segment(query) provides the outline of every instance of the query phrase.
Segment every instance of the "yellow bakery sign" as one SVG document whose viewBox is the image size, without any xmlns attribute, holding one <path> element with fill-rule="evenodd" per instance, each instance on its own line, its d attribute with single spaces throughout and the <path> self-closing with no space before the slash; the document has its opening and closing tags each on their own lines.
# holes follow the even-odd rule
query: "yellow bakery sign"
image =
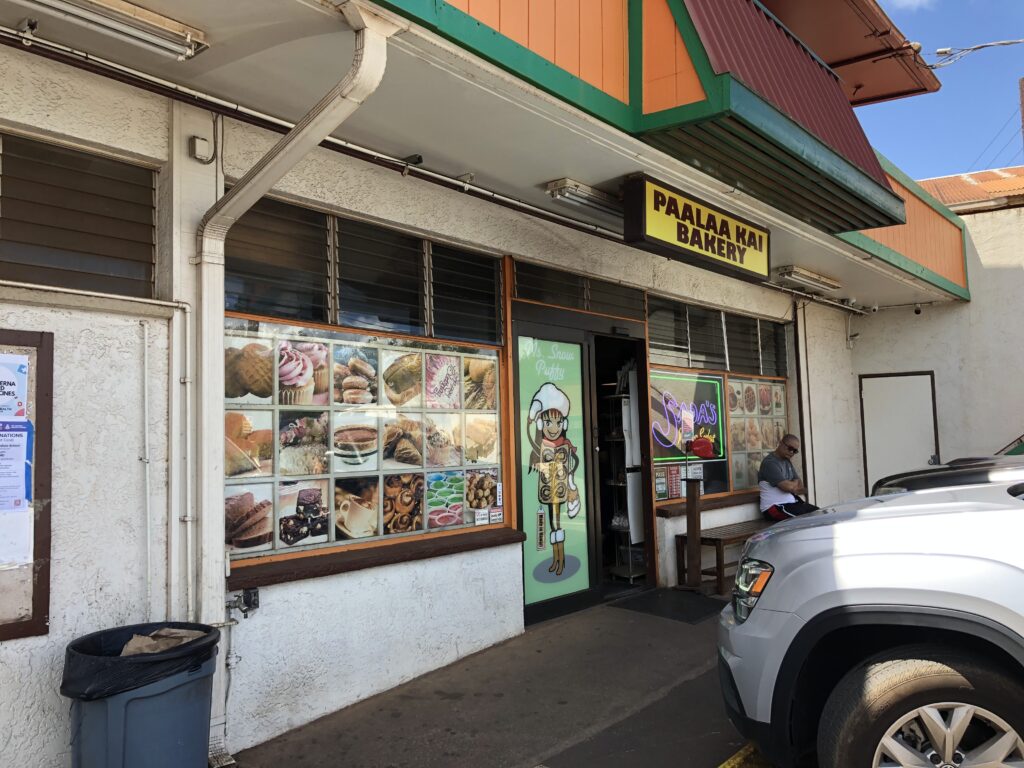
<svg viewBox="0 0 1024 768">
<path fill-rule="evenodd" d="M 769 231 L 647 177 L 639 176 L 627 180 L 625 191 L 625 238 L 627 242 L 639 243 L 696 265 L 752 279 L 767 279 L 769 271 Z"/>
</svg>

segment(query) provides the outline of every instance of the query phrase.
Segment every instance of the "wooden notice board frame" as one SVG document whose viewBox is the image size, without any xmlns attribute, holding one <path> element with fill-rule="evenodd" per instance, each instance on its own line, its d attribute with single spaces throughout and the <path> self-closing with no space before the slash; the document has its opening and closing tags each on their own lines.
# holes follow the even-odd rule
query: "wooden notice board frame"
<svg viewBox="0 0 1024 768">
<path fill-rule="evenodd" d="M 0 353 L 23 353 L 28 349 L 35 349 L 35 370 L 29 374 L 29 403 L 33 405 L 28 416 L 33 425 L 34 443 L 32 454 L 32 475 L 33 543 L 31 597 L 31 611 L 26 617 L 0 624 L 0 641 L 49 634 L 49 620 L 51 548 L 51 502 L 52 466 L 54 334 L 47 332 L 0 330 Z"/>
</svg>

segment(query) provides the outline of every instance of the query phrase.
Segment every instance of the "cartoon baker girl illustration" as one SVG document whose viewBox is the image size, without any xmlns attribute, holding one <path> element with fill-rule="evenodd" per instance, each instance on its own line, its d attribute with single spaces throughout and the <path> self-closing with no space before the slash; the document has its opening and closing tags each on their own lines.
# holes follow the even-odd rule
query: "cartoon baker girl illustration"
<svg viewBox="0 0 1024 768">
<path fill-rule="evenodd" d="M 565 567 L 565 531 L 561 527 L 561 507 L 566 507 L 569 518 L 575 518 L 580 511 L 580 498 L 574 476 L 579 464 L 576 448 L 567 437 L 570 402 L 568 396 L 553 383 L 547 382 L 540 386 L 532 400 L 529 411 L 529 418 L 532 426 L 528 431 L 531 453 L 528 472 L 538 472 L 538 501 L 547 507 L 550 532 L 549 537 L 553 553 L 549 571 L 560 577 Z"/>
</svg>

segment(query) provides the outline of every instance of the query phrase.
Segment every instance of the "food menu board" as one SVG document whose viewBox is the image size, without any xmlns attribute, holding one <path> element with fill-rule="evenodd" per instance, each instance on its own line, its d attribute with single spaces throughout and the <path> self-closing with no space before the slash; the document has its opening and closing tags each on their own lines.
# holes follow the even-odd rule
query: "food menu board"
<svg viewBox="0 0 1024 768">
<path fill-rule="evenodd" d="M 780 381 L 729 376 L 727 384 L 729 423 L 729 437 L 733 490 L 756 488 L 758 481 L 757 477 L 760 464 L 765 455 L 775 449 L 787 431 L 785 382 Z"/>
<path fill-rule="evenodd" d="M 401 340 L 227 318 L 225 340 L 225 544 L 234 559 L 277 551 L 336 545 L 344 542 L 503 522 L 497 356 L 495 351 L 415 340 Z"/>
<path fill-rule="evenodd" d="M 729 479 L 724 410 L 725 377 L 720 374 L 688 372 L 653 369 L 650 376 L 651 433 L 656 477 L 662 474 L 664 491 L 656 494 L 662 500 L 682 497 L 685 493 L 680 484 L 669 480 L 678 477 L 700 477 L 704 480 L 703 493 L 720 493 L 729 491 Z M 702 438 L 710 444 L 711 458 L 687 456 L 685 448 L 687 442 Z M 679 466 L 678 470 L 658 472 L 660 467 Z"/>
</svg>

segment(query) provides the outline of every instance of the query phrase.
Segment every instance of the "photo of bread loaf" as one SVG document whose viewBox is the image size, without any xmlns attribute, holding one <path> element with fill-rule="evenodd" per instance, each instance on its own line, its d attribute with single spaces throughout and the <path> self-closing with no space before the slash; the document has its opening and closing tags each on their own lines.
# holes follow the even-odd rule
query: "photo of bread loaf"
<svg viewBox="0 0 1024 768">
<path fill-rule="evenodd" d="M 498 426 L 497 417 L 492 415 L 474 415 L 466 414 L 464 431 L 460 435 L 466 462 L 486 464 L 497 463 L 498 459 Z"/>
<path fill-rule="evenodd" d="M 381 356 L 384 403 L 393 405 L 414 408 L 421 406 L 423 386 L 422 355 L 418 353 L 391 351 L 384 351 Z"/>
<path fill-rule="evenodd" d="M 225 487 L 225 543 L 229 548 L 237 550 L 256 551 L 268 548 L 273 538 L 273 485 L 268 484 L 233 485 Z"/>
</svg>

